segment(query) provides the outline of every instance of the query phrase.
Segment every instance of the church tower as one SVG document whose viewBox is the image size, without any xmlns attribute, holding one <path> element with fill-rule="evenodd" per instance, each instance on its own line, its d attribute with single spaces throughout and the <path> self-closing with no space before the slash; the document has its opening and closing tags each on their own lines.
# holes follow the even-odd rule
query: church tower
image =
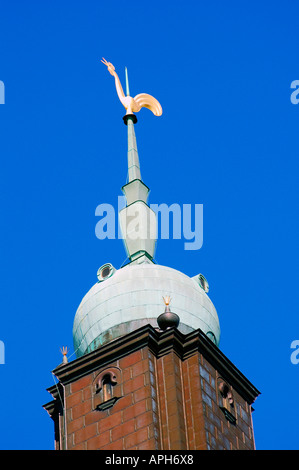
<svg viewBox="0 0 299 470">
<path fill-rule="evenodd" d="M 130 96 L 128 79 L 126 70 L 126 96 L 112 64 L 103 60 L 114 79 L 119 98 L 126 110 L 124 120 L 128 134 L 128 181 L 122 189 L 126 199 L 126 206 L 118 215 L 129 263 L 117 270 L 108 262 L 98 269 L 96 283 L 81 301 L 75 316 L 73 326 L 74 349 L 78 358 L 68 363 L 65 349 L 63 362 L 53 372 L 58 382 L 48 389 L 53 399 L 43 406 L 54 421 L 55 450 L 160 450 L 255 449 L 252 419 L 252 405 L 259 392 L 254 386 L 219 349 L 220 329 L 217 312 L 208 295 L 208 284 L 202 273 L 190 277 L 172 267 L 157 265 L 154 260 L 156 245 L 156 216 L 147 203 L 149 189 L 142 180 L 135 133 L 136 113 L 143 107 L 149 108 L 157 117 L 163 113 L 160 103 L 150 95 L 140 94 L 134 98 Z"/>
</svg>

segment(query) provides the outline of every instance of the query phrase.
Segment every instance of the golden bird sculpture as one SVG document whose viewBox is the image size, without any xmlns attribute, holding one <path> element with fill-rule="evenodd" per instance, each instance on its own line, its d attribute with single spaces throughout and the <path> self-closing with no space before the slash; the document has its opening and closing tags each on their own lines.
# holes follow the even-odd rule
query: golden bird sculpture
<svg viewBox="0 0 299 470">
<path fill-rule="evenodd" d="M 162 108 L 159 102 L 152 96 L 148 94 L 144 93 L 139 94 L 134 97 L 129 96 L 129 93 L 127 93 L 127 97 L 124 92 L 119 78 L 112 63 L 108 62 L 103 58 L 102 58 L 101 62 L 107 66 L 109 72 L 115 79 L 115 84 L 117 93 L 120 100 L 126 110 L 126 114 L 132 114 L 140 111 L 142 107 L 148 108 L 152 111 L 154 115 L 158 116 L 162 116 Z M 127 85 L 127 92 L 128 90 L 128 83 Z"/>
</svg>

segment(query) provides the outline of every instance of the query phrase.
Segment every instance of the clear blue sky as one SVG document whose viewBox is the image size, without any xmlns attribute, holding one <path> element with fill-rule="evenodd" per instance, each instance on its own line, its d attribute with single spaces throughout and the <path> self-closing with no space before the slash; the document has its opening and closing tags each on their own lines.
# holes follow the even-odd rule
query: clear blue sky
<svg viewBox="0 0 299 470">
<path fill-rule="evenodd" d="M 171 1 L 131 2 L 2 0 L 0 10 L 0 79 L 5 83 L 6 103 L 0 106 L 1 206 L 1 291 L 0 338 L 5 344 L 5 364 L 0 366 L 0 449 L 53 449 L 54 430 L 52 421 L 41 406 L 52 398 L 45 389 L 54 384 L 51 372 L 61 361 L 60 347 L 68 345 L 73 353 L 72 326 L 75 313 L 82 298 L 95 282 L 97 269 L 108 261 L 118 269 L 126 258 L 121 239 L 100 241 L 95 236 L 95 209 L 101 202 L 116 204 L 126 177 L 126 129 L 122 120 L 124 110 L 116 95 L 113 80 L 100 60 L 102 56 L 114 63 L 124 84 L 124 66 L 128 67 L 132 95 L 146 91 L 160 100 L 164 115 L 157 119 L 147 109 L 139 112 L 136 130 L 143 179 L 151 189 L 151 202 L 204 204 L 204 244 L 199 251 L 185 251 L 183 240 L 159 241 L 156 262 L 179 269 L 192 277 L 201 271 L 209 281 L 211 298 L 218 312 L 221 328 L 220 349 L 262 393 L 255 403 L 253 417 L 257 449 L 298 449 L 298 418 L 299 366 L 291 363 L 291 341 L 299 339 L 298 304 L 298 197 L 299 105 L 290 103 L 291 81 L 299 79 L 298 48 L 299 4 L 295 1 Z"/>
</svg>

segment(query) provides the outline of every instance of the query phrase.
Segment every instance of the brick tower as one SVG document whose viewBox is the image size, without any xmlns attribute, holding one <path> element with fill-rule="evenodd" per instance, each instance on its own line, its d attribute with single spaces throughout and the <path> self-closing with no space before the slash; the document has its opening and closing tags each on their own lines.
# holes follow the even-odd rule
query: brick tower
<svg viewBox="0 0 299 470">
<path fill-rule="evenodd" d="M 109 71 L 114 77 L 118 94 L 127 111 L 124 121 L 128 132 L 128 183 L 122 188 L 126 198 L 126 207 L 120 211 L 119 218 L 129 262 L 126 266 L 116 270 L 111 263 L 104 264 L 97 272 L 98 281 L 83 298 L 75 316 L 73 328 L 74 347 L 77 358 L 69 363 L 64 350 L 64 360 L 53 372 L 58 382 L 48 389 L 54 400 L 43 406 L 54 421 L 55 450 L 161 450 L 248 449 L 255 449 L 252 419 L 252 403 L 260 393 L 219 349 L 220 330 L 217 312 L 208 295 L 209 285 L 202 274 L 190 277 L 172 268 L 155 264 L 154 257 L 156 242 L 156 215 L 147 204 L 149 188 L 142 182 L 134 126 L 137 121 L 135 114 L 144 105 L 156 115 L 162 114 L 162 108 L 156 100 L 148 95 L 137 95 L 136 102 L 129 96 L 128 78 L 126 73 L 126 98 L 113 65 L 105 61 Z M 132 237 L 132 219 L 135 223 Z"/>
</svg>

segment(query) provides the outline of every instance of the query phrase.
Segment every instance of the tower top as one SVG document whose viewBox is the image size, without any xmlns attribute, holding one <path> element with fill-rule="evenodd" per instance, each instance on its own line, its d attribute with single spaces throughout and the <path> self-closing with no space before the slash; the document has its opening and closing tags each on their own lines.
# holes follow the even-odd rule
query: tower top
<svg viewBox="0 0 299 470">
<path fill-rule="evenodd" d="M 126 110 L 124 118 L 128 134 L 128 182 L 121 188 L 126 198 L 126 206 L 119 213 L 119 222 L 129 263 L 116 269 L 109 263 L 104 264 L 99 270 L 98 282 L 89 290 L 82 300 L 76 312 L 73 327 L 74 348 L 78 357 L 84 355 L 113 340 L 147 324 L 158 327 L 158 317 L 162 328 L 175 327 L 184 335 L 199 328 L 218 346 L 220 337 L 220 327 L 217 313 L 198 276 L 191 277 L 175 269 L 160 265 L 154 261 L 157 237 L 157 216 L 147 203 L 149 188 L 142 182 L 135 133 L 135 124 L 137 120 L 134 112 L 138 112 L 142 106 L 149 108 L 158 117 L 163 113 L 160 103 L 149 95 L 137 95 L 134 99 L 130 95 L 128 75 L 126 70 L 126 91 L 129 96 L 125 96 L 119 79 L 112 64 L 103 59 L 102 62 L 107 66 L 110 73 L 114 77 L 117 93 Z M 161 313 L 162 296 L 166 302 L 164 313 Z M 165 294 L 171 298 L 171 311 L 169 305 L 170 299 Z M 144 101 L 139 101 L 139 97 L 144 97 Z"/>
</svg>

